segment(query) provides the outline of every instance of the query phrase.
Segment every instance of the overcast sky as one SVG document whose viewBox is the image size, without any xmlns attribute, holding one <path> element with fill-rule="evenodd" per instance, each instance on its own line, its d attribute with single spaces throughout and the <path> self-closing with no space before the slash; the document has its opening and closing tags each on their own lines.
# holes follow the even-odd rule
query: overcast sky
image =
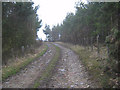
<svg viewBox="0 0 120 90">
<path fill-rule="evenodd" d="M 53 25 L 57 25 L 59 22 L 59 24 L 62 23 L 62 22 L 64 19 L 67 13 L 72 12 L 74 13 L 75 11 L 75 7 L 74 9 L 75 5 L 75 2 L 80 1 L 80 0 L 33 0 L 34 4 L 35 2 L 35 6 L 37 5 L 41 6 L 40 7 L 37 12 L 37 15 L 38 13 L 40 19 L 42 19 L 42 26 L 43 24 L 42 29 L 41 27 L 38 33 L 38 37 L 43 39 L 44 41 L 46 37 L 42 30 L 44 29 L 45 25 L 46 24 L 50 25 L 51 29 Z M 82 0 L 82 1 L 86 1 L 84 0 Z"/>
</svg>

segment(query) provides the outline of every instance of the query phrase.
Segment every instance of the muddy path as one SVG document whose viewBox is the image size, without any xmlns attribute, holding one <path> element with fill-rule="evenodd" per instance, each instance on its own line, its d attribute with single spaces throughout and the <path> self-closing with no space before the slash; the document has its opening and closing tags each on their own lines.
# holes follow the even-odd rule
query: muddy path
<svg viewBox="0 0 120 90">
<path fill-rule="evenodd" d="M 40 76 L 42 72 L 48 64 L 54 55 L 56 51 L 55 52 L 55 48 L 52 44 L 48 43 L 47 42 L 48 48 L 48 49 L 46 53 L 38 59 L 33 61 L 33 62 L 29 64 L 26 68 L 22 70 L 18 73 L 15 75 L 14 75 L 6 80 L 6 81 L 2 83 L 2 87 L 5 88 L 29 88 L 27 87 L 32 88 L 33 86 L 31 85 L 33 85 L 35 80 Z"/>
<path fill-rule="evenodd" d="M 87 72 L 79 59 L 79 58 L 73 51 L 58 44 L 54 44 L 57 46 L 61 49 L 61 59 L 60 59 L 58 64 L 56 68 L 56 72 L 54 74 L 49 83 L 46 87 L 53 88 L 96 88 L 99 86 L 95 85 L 95 82 L 91 81 L 89 77 Z"/>
</svg>

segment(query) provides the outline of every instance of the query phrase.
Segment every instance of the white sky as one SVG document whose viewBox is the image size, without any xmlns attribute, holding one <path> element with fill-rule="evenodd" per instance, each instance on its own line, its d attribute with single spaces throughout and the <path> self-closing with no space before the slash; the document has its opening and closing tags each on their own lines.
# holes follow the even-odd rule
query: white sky
<svg viewBox="0 0 120 90">
<path fill-rule="evenodd" d="M 44 33 L 43 32 L 43 28 L 44 30 L 45 24 L 51 25 L 50 26 L 51 29 L 53 25 L 57 25 L 58 23 L 62 23 L 62 22 L 65 18 L 68 12 L 73 12 L 74 14 L 75 10 L 75 7 L 74 9 L 75 3 L 76 2 L 81 0 L 32 0 L 35 4 L 35 6 L 37 5 L 41 6 L 40 7 L 37 12 L 37 15 L 38 13 L 40 19 L 42 19 L 42 25 L 43 25 L 41 29 L 40 27 L 40 29 L 37 34 L 38 34 L 38 37 L 43 39 L 44 41 L 46 38 L 46 37 Z M 85 0 L 82 0 L 83 1 Z"/>
</svg>

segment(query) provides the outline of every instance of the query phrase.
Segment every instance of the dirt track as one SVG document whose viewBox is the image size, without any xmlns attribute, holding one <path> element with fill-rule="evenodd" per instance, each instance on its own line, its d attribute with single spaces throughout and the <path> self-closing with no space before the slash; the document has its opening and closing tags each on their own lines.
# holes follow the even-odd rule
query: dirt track
<svg viewBox="0 0 120 90">
<path fill-rule="evenodd" d="M 61 50 L 61 55 L 62 53 L 61 60 L 60 58 L 59 63 L 56 69 L 56 72 L 51 79 L 51 81 L 50 81 L 48 86 L 45 87 L 54 88 L 91 88 L 98 87 L 94 85 L 94 82 L 90 81 L 88 74 L 84 67 L 81 63 L 81 62 L 76 54 L 71 50 L 60 45 L 56 44 Z"/>
<path fill-rule="evenodd" d="M 55 47 L 52 46 L 54 45 L 48 44 L 47 44 L 49 48 L 48 49 L 46 53 L 41 57 L 37 60 L 36 60 L 30 64 L 23 70 L 22 70 L 17 74 L 7 79 L 3 84 L 3 88 L 25 88 L 32 87 L 33 84 L 36 79 L 40 76 L 42 72 L 48 64 L 49 62 L 52 58 L 55 53 Z"/>
<path fill-rule="evenodd" d="M 71 50 L 60 45 L 56 44 L 54 45 L 58 46 L 61 50 L 61 58 L 58 63 L 55 69 L 55 73 L 53 73 L 53 75 L 48 83 L 43 86 L 39 86 L 45 88 L 90 88 L 88 87 L 94 88 L 98 87 L 93 84 L 95 83 L 90 80 L 88 75 L 87 72 L 76 54 Z M 48 50 L 44 55 L 37 60 L 36 60 L 30 64 L 23 70 L 21 71 L 17 74 L 9 78 L 3 83 L 3 87 L 6 88 L 23 88 L 34 87 L 31 85 L 33 85 L 36 79 L 40 76 L 42 72 L 49 63 L 50 59 L 51 60 L 55 53 L 55 48 L 52 44 L 48 44 L 49 49 Z"/>
</svg>

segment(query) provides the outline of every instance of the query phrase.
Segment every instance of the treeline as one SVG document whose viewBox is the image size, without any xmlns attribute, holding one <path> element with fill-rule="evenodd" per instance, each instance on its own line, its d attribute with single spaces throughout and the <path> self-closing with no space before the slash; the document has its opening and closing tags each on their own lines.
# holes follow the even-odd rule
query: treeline
<svg viewBox="0 0 120 90">
<path fill-rule="evenodd" d="M 66 17 L 63 22 L 63 24 L 59 25 L 53 27 L 52 30 L 53 33 L 59 31 L 58 33 L 61 35 L 61 41 L 68 42 L 76 44 L 85 45 L 89 45 L 91 40 L 91 38 L 94 43 L 95 41 L 97 36 L 99 35 L 99 42 L 104 43 L 106 39 L 106 36 L 110 35 L 112 29 L 117 29 L 118 25 L 118 3 L 107 3 L 103 2 L 101 3 L 98 2 L 94 3 L 87 3 L 89 4 L 77 3 L 76 6 L 76 11 L 75 15 L 72 13 L 68 13 Z M 57 40 L 54 37 L 54 35 L 52 35 L 53 40 Z M 86 42 L 87 40 L 87 44 Z M 59 35 L 58 36 L 59 38 Z"/>
<path fill-rule="evenodd" d="M 120 15 L 119 11 L 117 10 L 120 10 L 120 6 L 119 3 L 115 2 L 90 2 L 87 4 L 83 4 L 85 3 L 78 2 L 76 5 L 76 14 L 70 13 L 69 12 L 61 25 L 54 26 L 51 31 L 48 28 L 43 31 L 46 32 L 47 32 L 48 40 L 51 41 L 61 41 L 70 43 L 74 44 L 78 44 L 84 46 L 91 46 L 95 45 L 97 47 L 98 43 L 104 45 L 108 47 L 108 51 L 109 57 L 108 62 L 113 64 L 111 65 L 110 63 L 109 66 L 115 69 L 114 71 L 118 73 L 120 70 L 118 70 L 118 68 L 120 61 L 119 62 L 120 56 L 120 32 L 118 28 L 118 23 Z"/>
<path fill-rule="evenodd" d="M 22 51 L 25 51 L 27 47 L 28 48 L 32 46 L 35 45 L 37 36 L 37 32 L 41 26 L 41 22 L 43 21 L 39 20 L 37 13 L 38 6 L 37 5 L 34 9 L 33 4 L 35 3 L 31 2 L 3 2 L 2 5 L 2 60 L 3 64 L 6 64 L 8 58 L 12 57 L 12 54 L 16 55 L 15 56 L 19 55 L 23 53 Z"/>
</svg>

